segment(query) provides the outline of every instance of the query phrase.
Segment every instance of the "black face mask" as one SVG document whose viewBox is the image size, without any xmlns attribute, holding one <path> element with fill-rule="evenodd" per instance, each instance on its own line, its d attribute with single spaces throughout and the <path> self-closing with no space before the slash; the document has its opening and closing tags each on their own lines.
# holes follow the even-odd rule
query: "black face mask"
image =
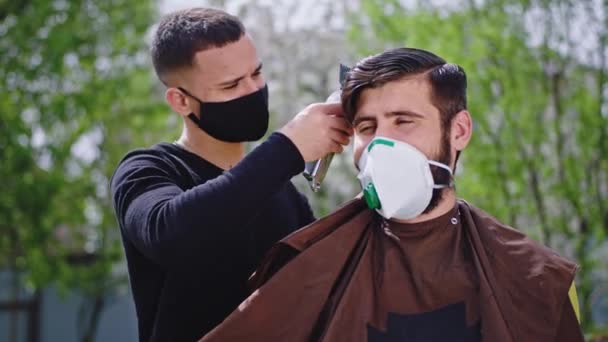
<svg viewBox="0 0 608 342">
<path fill-rule="evenodd" d="M 200 115 L 198 118 L 193 112 L 187 116 L 205 132 L 216 139 L 227 142 L 235 142 L 256 141 L 263 137 L 267 130 L 269 122 L 268 99 L 268 88 L 266 84 L 264 87 L 250 94 L 225 102 L 204 102 L 199 99 L 180 87 L 177 88 L 187 95 L 197 100 L 200 105 Z"/>
</svg>

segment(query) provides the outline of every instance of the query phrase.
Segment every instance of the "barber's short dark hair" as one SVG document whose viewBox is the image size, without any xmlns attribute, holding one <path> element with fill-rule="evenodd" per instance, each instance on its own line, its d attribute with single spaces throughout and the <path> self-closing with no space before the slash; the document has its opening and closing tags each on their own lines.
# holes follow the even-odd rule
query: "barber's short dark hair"
<svg viewBox="0 0 608 342">
<path fill-rule="evenodd" d="M 442 128 L 447 128 L 455 115 L 467 107 L 466 93 L 467 83 L 465 71 L 458 65 L 446 63 L 444 59 L 428 51 L 411 48 L 396 48 L 366 58 L 357 63 L 347 74 L 342 91 L 341 98 L 344 112 L 348 120 L 352 122 L 357 109 L 358 101 L 361 93 L 364 89 L 379 87 L 389 82 L 398 80 L 410 76 L 426 74 L 431 85 L 431 101 L 440 111 Z"/>
<path fill-rule="evenodd" d="M 154 36 L 151 50 L 152 60 L 156 73 L 161 81 L 165 82 L 168 74 L 173 71 L 186 67 L 192 66 L 194 57 L 197 52 L 216 47 L 222 47 L 230 43 L 238 41 L 245 33 L 245 29 L 242 23 L 237 17 L 220 10 L 207 8 L 192 8 L 171 13 L 163 17 Z"/>
</svg>

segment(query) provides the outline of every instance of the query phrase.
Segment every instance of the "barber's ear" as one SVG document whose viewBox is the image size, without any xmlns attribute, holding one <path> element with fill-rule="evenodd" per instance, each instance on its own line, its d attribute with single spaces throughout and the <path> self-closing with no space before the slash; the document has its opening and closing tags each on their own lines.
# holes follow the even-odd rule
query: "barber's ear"
<svg viewBox="0 0 608 342">
<path fill-rule="evenodd" d="M 452 121 L 451 130 L 451 144 L 452 148 L 458 151 L 464 150 L 468 144 L 471 138 L 472 132 L 472 119 L 470 114 L 467 110 L 462 110 L 456 114 Z"/>
<path fill-rule="evenodd" d="M 165 95 L 166 100 L 174 111 L 179 114 L 185 117 L 189 115 L 193 111 L 192 109 L 193 101 L 178 89 L 173 87 L 171 87 L 166 90 Z"/>
</svg>

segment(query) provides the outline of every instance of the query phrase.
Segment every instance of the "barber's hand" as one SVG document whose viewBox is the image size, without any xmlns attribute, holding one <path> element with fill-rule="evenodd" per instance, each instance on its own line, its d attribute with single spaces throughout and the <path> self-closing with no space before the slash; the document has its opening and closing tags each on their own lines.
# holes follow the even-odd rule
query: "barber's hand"
<svg viewBox="0 0 608 342">
<path fill-rule="evenodd" d="M 342 153 L 343 147 L 349 144 L 353 131 L 351 127 L 343 117 L 342 109 L 340 103 L 317 103 L 310 105 L 297 114 L 293 119 L 279 131 L 285 135 L 293 142 L 300 152 L 306 162 L 317 160 L 325 156 L 330 153 Z"/>
</svg>

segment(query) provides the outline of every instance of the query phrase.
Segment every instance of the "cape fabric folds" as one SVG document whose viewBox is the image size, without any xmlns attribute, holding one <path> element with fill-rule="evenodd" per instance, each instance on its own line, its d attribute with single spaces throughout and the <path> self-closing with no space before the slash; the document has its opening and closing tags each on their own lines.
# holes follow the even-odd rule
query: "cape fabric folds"
<svg viewBox="0 0 608 342">
<path fill-rule="evenodd" d="M 386 331 L 389 314 L 399 310 L 399 298 L 391 299 L 391 309 L 378 291 L 398 293 L 402 287 L 396 281 L 382 281 L 387 279 L 383 264 L 387 260 L 382 255 L 392 237 L 382 226 L 383 218 L 367 208 L 361 199 L 355 199 L 328 216 L 290 235 L 275 245 L 251 279 L 254 292 L 222 323 L 202 338 L 203 342 L 262 341 L 284 341 L 367 342 L 370 327 L 379 332 Z M 573 281 L 576 265 L 561 257 L 551 250 L 534 242 L 518 231 L 502 224 L 484 212 L 463 201 L 459 201 L 456 208 L 461 220 L 463 243 L 470 257 L 476 278 L 482 341 L 505 342 L 536 341 L 584 341 L 568 298 L 568 291 Z M 400 257 L 392 253 L 390 257 Z"/>
</svg>

